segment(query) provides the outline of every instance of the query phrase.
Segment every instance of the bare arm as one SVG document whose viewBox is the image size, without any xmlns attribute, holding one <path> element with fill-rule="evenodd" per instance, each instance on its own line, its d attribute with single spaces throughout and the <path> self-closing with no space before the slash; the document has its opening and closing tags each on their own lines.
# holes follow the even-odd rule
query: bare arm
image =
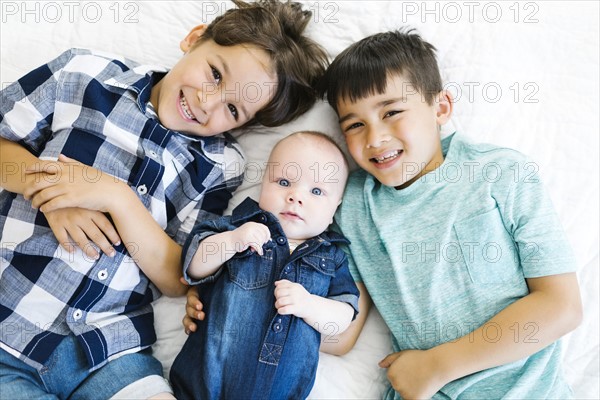
<svg viewBox="0 0 600 400">
<path fill-rule="evenodd" d="M 67 208 L 46 213 L 45 215 L 49 225 L 61 246 L 69 252 L 73 252 L 73 245 L 78 245 L 91 259 L 99 256 L 92 243 L 96 244 L 103 252 L 110 256 L 115 253 L 112 244 L 119 245 L 120 239 L 116 230 L 106 216 L 101 212 L 79 208 Z M 26 169 L 41 164 L 52 163 L 40 160 L 19 144 L 0 137 L 1 182 L 0 186 L 13 193 L 21 194 L 37 181 L 47 178 L 47 174 L 42 172 L 37 174 L 25 174 Z"/>
<path fill-rule="evenodd" d="M 354 310 L 349 304 L 339 301 L 329 299 L 309 293 L 302 285 L 286 280 L 280 280 L 275 282 L 275 289 L 274 294 L 276 299 L 275 306 L 279 314 L 284 315 L 292 314 L 302 319 L 320 333 L 325 334 L 331 333 L 332 329 L 338 332 L 342 332 L 346 330 L 351 323 Z"/>
<path fill-rule="evenodd" d="M 259 254 L 262 255 L 262 245 L 270 239 L 270 232 L 266 225 L 253 222 L 247 222 L 235 230 L 216 234 L 208 237 L 200 242 L 199 247 L 191 261 L 188 270 L 188 275 L 194 279 L 199 279 L 214 274 L 223 264 L 234 256 L 236 252 L 240 252 L 245 250 L 250 247 Z"/>
<path fill-rule="evenodd" d="M 179 296 L 185 294 L 186 288 L 179 280 L 181 276 L 181 247 L 165 233 L 127 184 L 110 175 L 61 156 L 58 162 L 52 163 L 53 168 L 49 168 L 47 163 L 45 167 L 50 178 L 39 180 L 26 187 L 23 194 L 32 200 L 32 206 L 39 207 L 45 214 L 68 207 L 80 207 L 109 213 L 121 238 L 129 253 L 141 269 L 163 294 L 170 296 Z M 38 168 L 31 168 L 32 176 L 42 174 Z M 91 181 L 87 176 L 96 177 Z"/>
<path fill-rule="evenodd" d="M 320 351 L 335 355 L 343 355 L 347 353 L 353 348 L 361 333 L 369 313 L 372 302 L 368 292 L 363 283 L 358 282 L 356 285 L 360 292 L 359 303 L 359 313 L 346 330 L 334 336 L 324 336 L 320 347 Z"/>
<path fill-rule="evenodd" d="M 445 343 L 426 351 L 410 350 L 391 354 L 379 364 L 388 369 L 388 376 L 393 386 L 403 397 L 414 398 L 430 397 L 447 383 L 473 373 L 512 362 L 531 355 L 552 343 L 573 329 L 580 323 L 582 316 L 582 309 L 576 273 L 568 273 L 557 275 L 527 279 L 530 294 L 511 304 L 479 328 L 455 341 Z M 491 341 L 486 331 L 491 326 L 499 333 Z"/>
<path fill-rule="evenodd" d="M 40 175 L 30 174 L 25 174 L 25 169 L 43 161 L 36 157 L 23 147 L 17 143 L 1 138 L 0 139 L 0 151 L 1 177 L 1 187 L 13 193 L 22 194 L 30 184 L 40 179 Z"/>
</svg>

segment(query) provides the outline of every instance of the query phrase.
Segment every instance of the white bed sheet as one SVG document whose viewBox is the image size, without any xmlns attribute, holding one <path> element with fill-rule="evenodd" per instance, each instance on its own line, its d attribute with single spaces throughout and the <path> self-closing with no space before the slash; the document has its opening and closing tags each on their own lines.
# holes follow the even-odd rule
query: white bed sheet
<svg viewBox="0 0 600 400">
<path fill-rule="evenodd" d="M 438 57 L 446 86 L 457 98 L 452 126 L 478 140 L 512 147 L 531 156 L 537 163 L 576 254 L 585 315 L 581 326 L 565 338 L 564 368 L 577 398 L 599 398 L 599 345 L 598 172 L 599 2 L 535 1 L 523 2 L 305 1 L 305 6 L 315 12 L 308 34 L 324 45 L 332 58 L 353 42 L 373 33 L 408 25 L 415 28 L 439 49 Z M 145 63 L 172 66 L 179 57 L 179 42 L 192 26 L 205 23 L 232 6 L 229 1 L 76 1 L 41 2 L 2 1 L 0 32 L 0 79 L 3 87 L 70 47 L 82 47 L 117 53 Z M 322 355 L 312 398 L 379 398 L 385 387 L 385 374 L 375 365 L 391 348 L 387 329 L 374 309 L 356 347 L 345 357 Z M 308 114 L 286 126 L 275 129 L 254 129 L 239 136 L 252 166 L 261 166 L 274 142 L 297 129 L 321 129 L 341 139 L 333 111 L 321 102 Z M 180 327 L 184 299 L 163 298 L 155 304 L 158 341 L 153 349 L 167 371 L 185 337 Z M 230 209 L 248 195 L 256 196 L 259 179 L 250 174 L 230 204 Z"/>
</svg>

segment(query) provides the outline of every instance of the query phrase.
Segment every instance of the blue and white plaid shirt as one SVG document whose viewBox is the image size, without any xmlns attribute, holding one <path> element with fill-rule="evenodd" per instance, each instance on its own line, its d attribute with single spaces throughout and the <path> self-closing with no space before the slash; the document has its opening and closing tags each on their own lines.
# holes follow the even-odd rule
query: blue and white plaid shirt
<svg viewBox="0 0 600 400">
<path fill-rule="evenodd" d="M 31 72 L 0 92 L 0 136 L 20 143 L 42 159 L 56 159 L 60 153 L 126 181 L 155 219 L 173 239 L 182 244 L 196 221 L 222 213 L 243 177 L 244 158 L 238 145 L 229 135 L 196 138 L 171 131 L 160 125 L 149 101 L 152 86 L 167 70 L 137 64 L 123 58 L 86 50 L 71 49 L 46 65 Z M 22 196 L 3 190 L 0 194 L 0 347 L 37 368 L 42 365 L 65 336 L 73 333 L 78 337 L 92 368 L 97 368 L 116 356 L 150 346 L 155 340 L 151 302 L 160 294 L 137 266 L 123 245 L 116 247 L 117 254 L 113 259 L 103 255 L 96 261 L 86 256 L 79 250 L 72 255 L 60 247 L 43 214 L 34 209 Z"/>
</svg>

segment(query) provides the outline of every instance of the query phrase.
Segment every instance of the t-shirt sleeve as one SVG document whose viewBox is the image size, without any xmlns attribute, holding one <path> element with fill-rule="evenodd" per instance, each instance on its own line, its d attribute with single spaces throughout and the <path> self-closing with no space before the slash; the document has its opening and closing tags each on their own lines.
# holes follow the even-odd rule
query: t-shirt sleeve
<svg viewBox="0 0 600 400">
<path fill-rule="evenodd" d="M 531 278 L 573 272 L 577 269 L 575 257 L 550 198 L 537 172 L 516 180 L 509 189 L 502 212 L 506 227 L 512 235 L 520 261 L 525 278 Z"/>
</svg>

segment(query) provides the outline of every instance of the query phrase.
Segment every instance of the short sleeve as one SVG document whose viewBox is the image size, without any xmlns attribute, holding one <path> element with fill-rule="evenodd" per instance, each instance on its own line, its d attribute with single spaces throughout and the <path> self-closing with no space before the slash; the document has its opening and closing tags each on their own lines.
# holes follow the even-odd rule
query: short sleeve
<svg viewBox="0 0 600 400">
<path fill-rule="evenodd" d="M 359 311 L 358 306 L 359 291 L 349 270 L 348 265 L 348 256 L 340 249 L 338 249 L 340 262 L 336 270 L 335 275 L 332 279 L 330 285 L 327 297 L 332 300 L 340 301 L 348 304 L 353 307 L 354 311 L 353 320 Z"/>
<path fill-rule="evenodd" d="M 504 204 L 500 206 L 506 227 L 512 235 L 515 242 L 518 254 L 525 278 L 531 278 L 573 272 L 577 269 L 574 255 L 551 200 L 538 174 L 534 173 L 513 183 L 509 190 Z"/>
<path fill-rule="evenodd" d="M 223 217 L 216 219 L 202 222 L 195 226 L 183 245 L 182 256 L 183 276 L 187 283 L 191 285 L 195 285 L 214 281 L 218 277 L 222 270 L 222 267 L 218 269 L 215 273 L 199 280 L 195 280 L 190 277 L 188 273 L 191 261 L 198 250 L 200 243 L 207 238 L 215 234 L 235 229 L 235 226 L 230 225 L 230 217 Z"/>
</svg>

